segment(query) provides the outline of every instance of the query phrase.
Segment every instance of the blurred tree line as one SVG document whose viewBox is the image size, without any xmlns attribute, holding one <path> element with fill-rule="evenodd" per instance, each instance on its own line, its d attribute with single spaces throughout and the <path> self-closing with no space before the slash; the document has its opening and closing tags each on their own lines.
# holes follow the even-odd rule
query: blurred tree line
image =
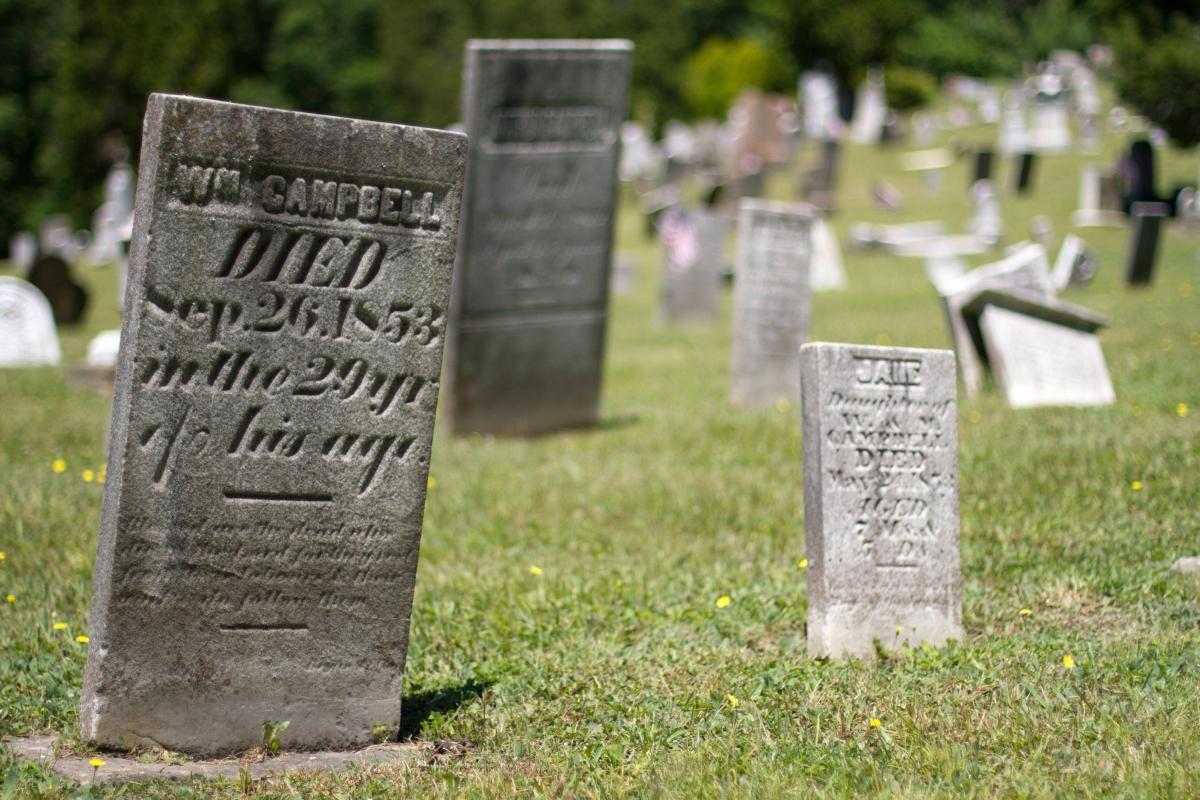
<svg viewBox="0 0 1200 800">
<path fill-rule="evenodd" d="M 1197 137 L 1200 69 L 1200 11 L 1195 0 L 1151 0 L 1135 5 L 1119 0 L 655 0 L 152 0 L 0 0 L 0 248 L 18 228 L 33 226 L 46 213 L 66 211 L 84 225 L 99 202 L 99 186 L 114 156 L 138 146 L 146 95 L 152 91 L 171 91 L 302 110 L 437 126 L 457 120 L 463 44 L 469 37 L 624 37 L 636 41 L 631 116 L 655 128 L 669 119 L 722 115 L 734 95 L 748 84 L 792 94 L 800 70 L 826 68 L 851 89 L 872 62 L 888 66 L 905 104 L 918 104 L 940 76 L 953 72 L 986 77 L 1010 77 L 1056 48 L 1082 49 L 1102 37 L 1118 47 L 1118 87 L 1181 142 L 1194 143 Z"/>
</svg>

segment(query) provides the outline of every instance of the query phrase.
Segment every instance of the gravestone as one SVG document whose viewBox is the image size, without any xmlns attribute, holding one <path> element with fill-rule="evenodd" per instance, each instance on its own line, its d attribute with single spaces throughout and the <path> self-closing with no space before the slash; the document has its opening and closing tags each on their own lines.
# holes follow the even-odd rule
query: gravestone
<svg viewBox="0 0 1200 800">
<path fill-rule="evenodd" d="M 664 213 L 660 225 L 660 238 L 663 248 L 663 266 L 659 316 L 667 323 L 705 322 L 715 320 L 719 310 L 722 260 L 729 229 L 729 219 L 722 214 L 676 208 Z"/>
<path fill-rule="evenodd" d="M 819 142 L 819 149 L 815 163 L 810 167 L 800 172 L 800 197 L 820 210 L 830 211 L 835 205 L 835 194 L 840 144 L 837 139 L 826 139 Z"/>
<path fill-rule="evenodd" d="M 854 142 L 862 144 L 880 144 L 887 112 L 884 71 L 875 65 L 868 69 L 868 77 L 858 87 L 854 109 L 854 115 L 850 126 L 849 137 Z"/>
<path fill-rule="evenodd" d="M 1096 165 L 1086 165 L 1081 168 L 1077 207 L 1072 216 L 1072 224 L 1077 227 L 1122 226 L 1126 225 L 1126 219 L 1122 211 L 1120 193 L 1115 175 L 1110 172 L 1104 172 Z"/>
<path fill-rule="evenodd" d="M 1004 225 L 998 198 L 993 183 L 989 180 L 976 181 L 972 188 L 973 214 L 967 225 L 969 233 L 982 239 L 994 246 L 1002 240 L 1004 232 Z"/>
<path fill-rule="evenodd" d="M 926 643 L 937 645 L 962 637 L 954 356 L 949 351 L 820 343 L 810 343 L 801 348 L 804 484 L 808 606 L 807 640 L 809 657 L 873 657 L 877 642 L 885 648 Z"/>
<path fill-rule="evenodd" d="M 9 248 L 9 259 L 12 270 L 19 274 L 25 275 L 33 264 L 37 255 L 37 241 L 35 236 L 28 232 L 20 232 L 10 237 Z"/>
<path fill-rule="evenodd" d="M 151 744 L 194 754 L 226 754 L 262 744 L 264 720 L 290 722 L 279 738 L 287 750 L 335 749 L 370 744 L 377 726 L 397 731 L 405 660 L 466 155 L 466 137 L 441 131 L 154 94 L 148 102 L 140 160 L 128 303 L 123 318 L 81 713 L 82 736 L 104 747 L 128 748 Z"/>
<path fill-rule="evenodd" d="M 1003 109 L 999 134 L 998 149 L 1002 154 L 1011 155 L 1028 149 L 1031 145 L 1031 140 L 1026 121 L 1026 108 L 1024 98 L 1021 92 L 1017 90 L 1008 90 L 1003 97 Z"/>
<path fill-rule="evenodd" d="M 845 289 L 847 282 L 840 249 L 835 232 L 826 218 L 818 216 L 813 220 L 812 231 L 812 253 L 810 275 L 810 285 L 813 291 L 818 292 Z"/>
<path fill-rule="evenodd" d="M 1042 406 L 1110 406 L 1116 399 L 1096 331 L 1108 323 L 1106 317 L 1073 304 L 1025 290 L 985 288 L 963 305 L 962 314 L 973 337 L 983 342 L 989 365 L 1008 404 L 1014 408 Z"/>
<path fill-rule="evenodd" d="M 977 331 L 973 332 L 963 315 L 963 307 L 984 288 L 1019 288 L 1047 298 L 1054 298 L 1055 290 L 1045 250 L 1040 244 L 1029 244 L 1017 248 L 1003 259 L 980 267 L 956 279 L 947 279 L 937 286 L 942 302 L 959 368 L 959 375 L 967 396 L 976 396 L 982 388 L 986 362 L 986 351 Z"/>
<path fill-rule="evenodd" d="M 1017 158 L 1016 169 L 1014 175 L 1014 191 L 1019 194 L 1024 194 L 1028 192 L 1032 185 L 1032 180 L 1036 158 L 1036 154 L 1032 152 L 1023 152 Z"/>
<path fill-rule="evenodd" d="M 632 44 L 623 40 L 474 40 L 467 43 L 462 114 L 471 143 L 462 240 L 455 277 L 454 300 L 447 354 L 445 424 L 451 431 L 527 435 L 593 424 L 597 421 L 608 307 L 620 129 L 628 103 Z"/>
<path fill-rule="evenodd" d="M 35 286 L 23 280 L 7 276 L 0 276 L 0 367 L 9 367 L 58 364 L 62 358 L 54 322 L 53 312 L 47 300 Z"/>
<path fill-rule="evenodd" d="M 1073 234 L 1068 234 L 1064 239 L 1054 263 L 1051 274 L 1055 289 L 1060 292 L 1070 286 L 1082 286 L 1090 282 L 1094 276 L 1096 269 L 1095 254 L 1082 239 Z"/>
<path fill-rule="evenodd" d="M 1148 285 L 1152 282 L 1163 221 L 1169 213 L 1169 208 L 1165 203 L 1147 202 L 1133 203 L 1131 214 L 1131 233 L 1127 253 L 1125 277 L 1125 284 L 1131 286 Z"/>
<path fill-rule="evenodd" d="M 972 172 L 969 188 L 973 187 L 980 181 L 990 181 L 992 176 L 993 150 L 986 148 L 982 148 L 975 151 Z"/>
<path fill-rule="evenodd" d="M 822 141 L 840 138 L 844 127 L 837 113 L 837 89 L 835 79 L 828 73 L 816 71 L 808 71 L 801 74 L 800 87 L 804 133 L 810 140 Z"/>
<path fill-rule="evenodd" d="M 733 318 L 733 342 L 731 362 L 731 400 L 736 406 L 771 407 L 781 399 L 796 404 L 799 400 L 799 347 L 807 339 L 811 312 L 810 268 L 813 255 L 813 212 L 810 206 L 742 199 L 739 211 Z"/>
<path fill-rule="evenodd" d="M 73 279 L 69 263 L 56 253 L 49 253 L 39 257 L 30 269 L 28 275 L 28 280 L 39 289 L 49 302 L 53 310 L 55 321 L 62 325 L 72 325 L 80 322 L 87 308 L 89 297 L 87 290 Z"/>
</svg>

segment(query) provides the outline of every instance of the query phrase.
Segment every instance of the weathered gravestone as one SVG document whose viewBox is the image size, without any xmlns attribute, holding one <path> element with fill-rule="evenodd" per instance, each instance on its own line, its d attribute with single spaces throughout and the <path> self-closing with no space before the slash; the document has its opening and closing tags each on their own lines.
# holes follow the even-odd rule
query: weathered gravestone
<svg viewBox="0 0 1200 800">
<path fill-rule="evenodd" d="M 992 168 L 994 153 L 990 148 L 980 148 L 975 151 L 972 171 L 968 188 L 972 188 L 980 181 L 991 181 L 992 177 Z"/>
<path fill-rule="evenodd" d="M 1025 152 L 1018 155 L 1015 166 L 1013 190 L 1020 195 L 1028 192 L 1032 186 L 1033 173 L 1036 160 L 1036 152 Z"/>
<path fill-rule="evenodd" d="M 52 310 L 47 300 L 36 287 L 23 280 L 6 276 L 0 276 L 0 367 L 43 365 L 53 365 L 60 363 L 61 355 Z"/>
<path fill-rule="evenodd" d="M 1121 199 L 1115 175 L 1111 172 L 1104 173 L 1097 165 L 1086 165 L 1081 168 L 1077 210 L 1072 214 L 1072 224 L 1077 227 L 1122 226 L 1127 222 L 1121 208 Z"/>
<path fill-rule="evenodd" d="M 288 749 L 344 748 L 374 741 L 373 726 L 397 727 L 465 162 L 466 138 L 456 133 L 155 94 L 149 100 L 142 143 L 129 295 L 122 328 L 81 716 L 82 737 L 107 747 L 151 745 L 197 754 L 228 753 L 261 744 L 264 720 L 291 722 L 280 738 Z"/>
<path fill-rule="evenodd" d="M 962 314 L 973 339 L 981 341 L 997 383 L 1011 407 L 1110 405 L 1116 400 L 1096 331 L 1107 324 L 1107 318 L 1090 310 L 1050 297 L 1018 288 L 984 288 L 963 306 Z"/>
<path fill-rule="evenodd" d="M 812 343 L 801 348 L 806 553 L 808 560 L 808 652 L 811 657 L 870 657 L 881 646 L 927 643 L 937 645 L 962 636 L 954 356 L 949 351 Z"/>
<path fill-rule="evenodd" d="M 808 337 L 811 308 L 810 270 L 813 253 L 813 211 L 809 206 L 744 199 L 740 204 L 733 318 L 733 342 L 731 364 L 731 398 L 734 405 L 754 407 L 772 406 L 782 399 L 795 404 L 799 401 L 799 347 Z"/>
<path fill-rule="evenodd" d="M 465 212 L 447 357 L 446 425 L 453 431 L 524 435 L 593 424 L 597 420 L 608 304 L 620 127 L 625 117 L 629 87 L 632 45 L 625 40 L 476 41 L 467 44 L 462 114 L 471 142 Z"/>
<path fill-rule="evenodd" d="M 1163 221 L 1169 212 L 1169 208 L 1165 203 L 1147 202 L 1133 203 L 1131 214 L 1131 235 L 1127 252 L 1125 283 L 1130 286 L 1148 285 L 1152 282 Z"/>
<path fill-rule="evenodd" d="M 52 253 L 39 256 L 28 272 L 28 280 L 42 292 L 51 305 L 56 322 L 63 325 L 72 325 L 81 321 L 88 306 L 89 295 L 86 289 L 76 282 L 71 272 L 71 265 L 57 254 Z"/>
<path fill-rule="evenodd" d="M 722 214 L 676 208 L 664 213 L 660 222 L 660 239 L 663 249 L 663 267 L 660 300 L 660 317 L 668 323 L 712 321 L 719 312 L 722 258 L 729 229 L 729 219 Z"/>
<path fill-rule="evenodd" d="M 1096 255 L 1081 238 L 1073 234 L 1068 234 L 1064 239 L 1054 263 L 1051 275 L 1054 286 L 1057 291 L 1062 291 L 1069 286 L 1079 286 L 1086 285 L 1094 278 L 1096 270 Z"/>
</svg>

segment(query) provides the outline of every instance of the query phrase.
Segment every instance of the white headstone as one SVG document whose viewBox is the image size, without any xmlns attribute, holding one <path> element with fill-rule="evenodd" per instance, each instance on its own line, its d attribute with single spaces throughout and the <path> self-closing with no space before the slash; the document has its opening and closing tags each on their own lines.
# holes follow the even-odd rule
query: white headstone
<svg viewBox="0 0 1200 800">
<path fill-rule="evenodd" d="M 56 365 L 62 359 L 52 310 L 47 300 L 38 289 L 26 281 L 11 277 L 0 276 L 0 367 L 43 365 Z"/>
<path fill-rule="evenodd" d="M 90 367 L 115 367 L 119 353 L 120 339 L 120 329 L 106 330 L 98 334 L 89 342 L 85 362 Z"/>
<path fill-rule="evenodd" d="M 20 232 L 10 238 L 9 253 L 9 260 L 14 270 L 20 274 L 26 274 L 33 265 L 37 255 L 37 241 L 35 236 L 28 232 Z"/>
<path fill-rule="evenodd" d="M 884 75 L 882 69 L 873 66 L 868 74 L 868 78 L 858 87 L 854 115 L 850 129 L 850 139 L 857 143 L 880 143 L 887 110 L 884 88 Z"/>
<path fill-rule="evenodd" d="M 813 291 L 827 291 L 845 289 L 847 281 L 839 245 L 833 228 L 825 218 L 818 217 L 813 221 L 812 234 L 812 246 L 811 287 Z"/>
</svg>

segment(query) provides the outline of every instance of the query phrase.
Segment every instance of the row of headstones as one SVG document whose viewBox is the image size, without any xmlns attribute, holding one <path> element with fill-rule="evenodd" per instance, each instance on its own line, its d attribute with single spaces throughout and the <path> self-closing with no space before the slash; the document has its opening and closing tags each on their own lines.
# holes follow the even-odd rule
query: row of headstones
<svg viewBox="0 0 1200 800">
<path fill-rule="evenodd" d="M 299 749 L 353 747 L 397 726 L 435 411 L 441 401 L 453 426 L 516 429 L 592 421 L 606 309 L 604 275 L 611 235 L 616 128 L 626 101 L 631 47 L 627 42 L 471 42 L 467 49 L 466 137 L 447 132 L 153 94 L 147 110 L 119 376 L 115 395 L 81 716 L 83 738 L 113 748 L 151 743 L 200 755 L 241 750 L 260 741 L 262 720 L 289 720 L 283 745 Z M 949 352 L 797 344 L 804 334 L 811 213 L 750 202 L 742 210 L 738 352 L 746 364 L 802 360 L 810 577 L 809 649 L 815 655 L 869 655 L 876 640 L 938 643 L 960 634 L 954 367 Z M 765 385 L 739 371 L 734 393 L 795 396 L 794 386 Z M 447 346 L 446 392 L 439 392 L 443 341 Z"/>
</svg>

